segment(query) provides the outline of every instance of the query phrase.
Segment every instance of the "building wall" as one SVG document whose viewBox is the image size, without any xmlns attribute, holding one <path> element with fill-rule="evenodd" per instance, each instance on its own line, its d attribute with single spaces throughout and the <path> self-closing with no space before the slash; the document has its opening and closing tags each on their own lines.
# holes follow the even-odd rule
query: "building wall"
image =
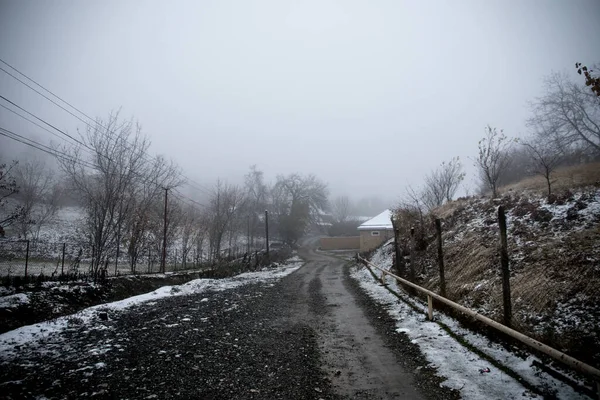
<svg viewBox="0 0 600 400">
<path fill-rule="evenodd" d="M 393 238 L 393 230 L 360 230 L 360 251 L 362 252 L 371 250 L 377 247 L 389 239 Z M 372 232 L 379 232 L 379 236 L 374 236 Z"/>
<path fill-rule="evenodd" d="M 360 236 L 354 236 L 352 237 L 324 237 L 320 239 L 320 248 L 324 250 L 345 250 L 360 249 Z"/>
</svg>

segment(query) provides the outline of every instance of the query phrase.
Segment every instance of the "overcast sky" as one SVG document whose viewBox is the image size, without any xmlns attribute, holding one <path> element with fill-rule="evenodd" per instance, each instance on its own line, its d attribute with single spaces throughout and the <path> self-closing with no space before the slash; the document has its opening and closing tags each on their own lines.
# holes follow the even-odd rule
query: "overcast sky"
<svg viewBox="0 0 600 400">
<path fill-rule="evenodd" d="M 472 185 L 472 157 L 487 124 L 504 129 L 509 136 L 523 135 L 528 111 L 527 102 L 540 94 L 543 76 L 560 69 L 573 73 L 576 60 L 589 64 L 600 61 L 600 0 L 514 1 L 327 1 L 323 0 L 283 1 L 0 1 L 0 57 L 91 116 L 106 117 L 110 111 L 122 107 L 122 116 L 137 118 L 153 142 L 151 151 L 175 159 L 189 176 L 208 186 L 218 177 L 238 181 L 253 163 L 270 177 L 291 172 L 314 173 L 330 184 L 333 193 L 358 196 L 376 195 L 395 200 L 407 184 L 418 185 L 424 175 L 443 161 L 459 155 L 470 172 L 466 182 Z M 0 71 L 0 93 L 71 133 L 84 125 Z M 0 110 L 0 125 L 49 142 L 49 134 Z"/>
</svg>

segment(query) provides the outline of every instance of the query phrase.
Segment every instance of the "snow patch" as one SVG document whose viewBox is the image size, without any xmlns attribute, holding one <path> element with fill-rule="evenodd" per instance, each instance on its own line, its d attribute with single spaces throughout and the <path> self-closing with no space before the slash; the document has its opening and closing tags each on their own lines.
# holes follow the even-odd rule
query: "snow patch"
<svg viewBox="0 0 600 400">
<path fill-rule="evenodd" d="M 370 297 L 386 308 L 389 314 L 396 322 L 396 332 L 406 334 L 413 343 L 417 344 L 429 362 L 436 366 L 437 374 L 447 379 L 441 385 L 454 389 L 459 390 L 463 399 L 478 399 L 489 398 L 518 399 L 536 397 L 515 379 L 492 366 L 489 362 L 472 352 L 448 334 L 437 323 L 428 321 L 426 317 L 426 306 L 409 297 L 394 282 L 391 287 L 399 291 L 404 299 L 420 310 L 418 313 L 405 303 L 401 301 L 375 280 L 367 268 L 359 268 L 350 275 L 355 279 Z M 587 397 L 576 392 L 569 386 L 543 372 L 536 370 L 532 367 L 532 362 L 539 359 L 530 354 L 526 359 L 518 357 L 485 337 L 462 328 L 457 321 L 438 312 L 436 318 L 464 340 L 489 356 L 503 364 L 535 386 L 555 392 L 558 398 L 587 399 Z M 489 368 L 490 372 L 481 373 L 485 368 Z"/>
<path fill-rule="evenodd" d="M 16 308 L 24 304 L 29 304 L 29 298 L 27 294 L 23 293 L 17 293 L 11 295 L 0 297 L 0 308 Z"/>
<path fill-rule="evenodd" d="M 10 360 L 17 356 L 22 346 L 27 345 L 38 346 L 43 349 L 43 343 L 51 337 L 56 340 L 55 336 L 74 322 L 83 326 L 89 325 L 93 320 L 98 320 L 98 313 L 102 311 L 116 312 L 124 310 L 133 306 L 166 297 L 187 295 L 203 293 L 207 291 L 220 291 L 232 289 L 251 283 L 270 282 L 281 279 L 300 268 L 303 264 L 300 258 L 295 257 L 274 269 L 266 269 L 262 271 L 244 273 L 231 278 L 219 279 L 197 279 L 178 286 L 166 286 L 149 293 L 131 297 L 120 301 L 90 307 L 70 316 L 65 316 L 41 323 L 22 327 L 0 335 L 0 360 Z M 204 298 L 200 301 L 208 301 L 208 298 Z M 101 329 L 102 325 L 98 325 L 97 329 Z M 22 296 L 15 297 L 23 300 Z"/>
</svg>

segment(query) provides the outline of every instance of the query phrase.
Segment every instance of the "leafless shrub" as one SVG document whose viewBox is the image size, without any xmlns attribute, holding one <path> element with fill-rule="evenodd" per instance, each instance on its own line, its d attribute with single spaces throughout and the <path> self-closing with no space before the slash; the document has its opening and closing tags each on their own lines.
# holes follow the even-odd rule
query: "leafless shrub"
<svg viewBox="0 0 600 400">
<path fill-rule="evenodd" d="M 486 126 L 486 136 L 478 142 L 479 149 L 477 158 L 474 161 L 475 166 L 477 167 L 481 177 L 491 192 L 493 197 L 497 197 L 498 193 L 498 185 L 502 172 L 506 169 L 510 162 L 509 152 L 513 142 L 504 134 L 502 130 L 499 133 L 496 128 L 490 126 Z"/>
</svg>

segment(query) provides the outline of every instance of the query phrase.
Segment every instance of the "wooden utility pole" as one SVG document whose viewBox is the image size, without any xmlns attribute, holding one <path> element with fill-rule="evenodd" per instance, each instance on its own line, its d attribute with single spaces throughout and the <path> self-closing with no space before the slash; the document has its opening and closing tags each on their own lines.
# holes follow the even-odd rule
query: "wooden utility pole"
<svg viewBox="0 0 600 400">
<path fill-rule="evenodd" d="M 512 315 L 511 293 L 510 284 L 510 279 L 509 260 L 507 246 L 507 229 L 506 218 L 503 206 L 498 206 L 498 215 L 500 231 L 500 241 L 501 247 L 500 252 L 501 266 L 503 297 L 504 319 L 504 325 L 511 327 Z"/>
<path fill-rule="evenodd" d="M 270 260 L 269 241 L 269 236 L 268 217 L 268 212 L 269 211 L 265 210 L 265 224 L 266 244 L 266 250 L 267 260 Z"/>
<path fill-rule="evenodd" d="M 162 252 L 161 267 L 161 271 L 163 274 L 166 270 L 166 253 L 167 231 L 167 215 L 168 193 L 168 188 L 165 188 L 164 211 L 164 220 L 163 239 Z"/>
<path fill-rule="evenodd" d="M 250 250 L 250 215 L 248 215 L 247 220 L 247 241 L 246 252 L 249 256 Z"/>
<path fill-rule="evenodd" d="M 118 264 L 120 249 L 120 239 L 121 241 L 120 234 L 120 230 L 121 228 L 119 223 L 119 227 L 117 235 L 117 245 L 116 252 L 115 267 L 115 271 L 114 275 L 117 276 L 118 270 Z M 136 271 L 131 271 L 134 272 Z"/>
</svg>

